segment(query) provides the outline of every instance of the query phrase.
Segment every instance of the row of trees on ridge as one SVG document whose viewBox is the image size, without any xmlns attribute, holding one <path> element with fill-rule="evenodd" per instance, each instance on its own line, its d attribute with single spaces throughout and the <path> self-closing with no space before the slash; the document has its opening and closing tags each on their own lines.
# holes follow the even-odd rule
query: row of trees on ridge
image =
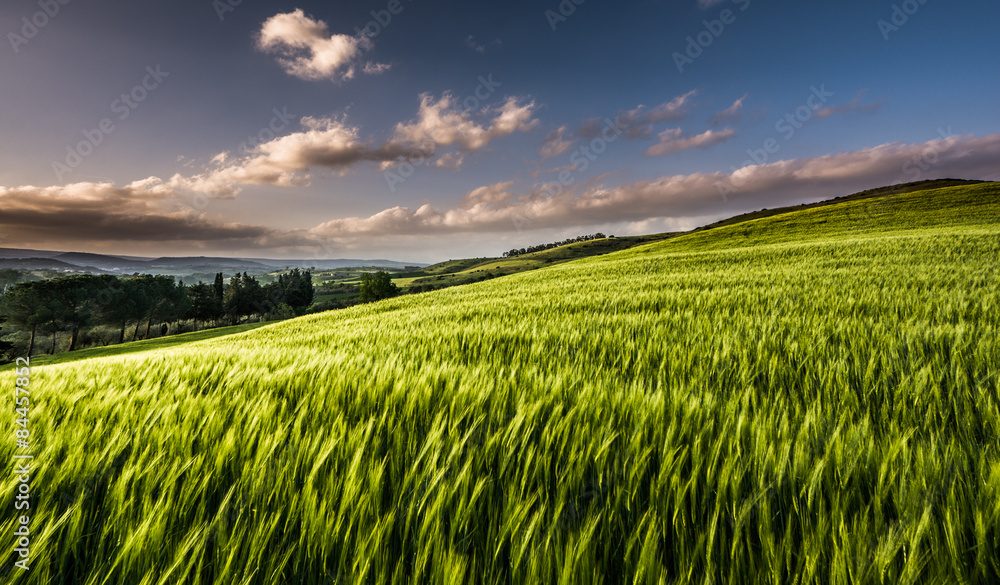
<svg viewBox="0 0 1000 585">
<path fill-rule="evenodd" d="M 530 253 L 542 251 L 570 244 L 587 241 L 606 238 L 607 236 L 599 232 L 594 234 L 580 236 L 552 243 L 532 246 L 526 248 L 512 249 L 504 253 L 502 257 L 514 257 Z"/>
</svg>

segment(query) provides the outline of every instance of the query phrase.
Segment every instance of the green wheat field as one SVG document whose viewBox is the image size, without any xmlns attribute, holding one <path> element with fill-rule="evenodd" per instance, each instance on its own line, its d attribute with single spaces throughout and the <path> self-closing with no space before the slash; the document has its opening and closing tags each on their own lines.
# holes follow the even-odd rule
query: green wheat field
<svg viewBox="0 0 1000 585">
<path fill-rule="evenodd" d="M 1000 584 L 1000 184 L 990 183 L 866 199 L 768 217 L 500 279 L 285 321 L 239 334 L 147 351 L 32 368 L 32 568 L 15 571 L 13 554 L 0 570 L 0 582 L 16 584 L 336 584 L 347 583 Z M 13 535 L 16 477 L 0 478 L 0 534 Z M 0 458 L 10 462 L 16 451 L 13 433 L 0 433 Z"/>
</svg>

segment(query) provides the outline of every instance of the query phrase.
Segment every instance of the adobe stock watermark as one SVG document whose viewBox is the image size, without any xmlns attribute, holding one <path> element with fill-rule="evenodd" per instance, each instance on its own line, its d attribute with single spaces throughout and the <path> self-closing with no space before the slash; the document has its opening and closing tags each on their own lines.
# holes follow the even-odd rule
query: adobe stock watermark
<svg viewBox="0 0 1000 585">
<path fill-rule="evenodd" d="M 943 128 L 937 128 L 938 136 L 946 143 L 935 142 L 931 143 L 919 154 L 912 157 L 905 162 L 901 169 L 902 174 L 897 182 L 915 182 L 921 180 L 924 174 L 940 163 L 940 156 L 947 148 L 947 140 L 958 136 L 952 132 L 952 128 L 950 125 L 947 129 Z"/>
<path fill-rule="evenodd" d="M 18 527 L 14 532 L 16 547 L 14 551 L 20 559 L 14 565 L 24 571 L 30 571 L 31 540 L 33 536 L 30 529 L 32 511 L 31 482 L 35 471 L 32 465 L 34 455 L 31 453 L 32 439 L 29 412 L 32 408 L 32 394 L 30 357 L 18 357 L 15 361 L 14 411 L 16 415 L 14 434 L 17 446 L 23 453 L 13 455 L 15 465 L 13 471 L 17 484 L 14 508 L 22 513 L 18 519 Z"/>
<path fill-rule="evenodd" d="M 243 0 L 213 0 L 212 5 L 218 17 L 220 22 L 224 22 L 225 15 L 235 11 L 237 7 L 243 3 Z"/>
<path fill-rule="evenodd" d="M 40 0 L 36 3 L 41 9 L 30 16 L 21 17 L 21 27 L 18 32 L 10 32 L 7 36 L 16 55 L 20 52 L 20 47 L 27 44 L 60 13 L 61 7 L 69 4 L 71 0 Z"/>
<path fill-rule="evenodd" d="M 569 165 L 560 170 L 556 180 L 548 182 L 542 185 L 539 191 L 549 197 L 558 196 L 565 188 L 575 184 L 577 174 L 583 172 L 607 150 L 609 144 L 613 143 L 623 134 L 625 126 L 617 116 L 616 119 L 605 118 L 605 124 L 599 135 L 595 137 L 588 143 L 574 150 L 569 157 Z M 516 212 L 511 219 L 517 232 L 520 233 L 535 220 L 524 213 Z"/>
<path fill-rule="evenodd" d="M 417 156 L 407 157 L 390 169 L 385 170 L 383 175 L 391 192 L 395 192 L 397 186 L 403 183 L 415 173 L 417 167 L 425 165 L 434 154 L 433 152 L 425 156 Z M 480 108 L 482 104 L 488 101 L 503 83 L 492 79 L 492 73 L 484 77 L 479 75 L 478 79 L 479 83 L 473 92 L 459 102 L 462 106 L 461 113 L 463 115 Z"/>
<path fill-rule="evenodd" d="M 802 104 L 778 120 L 774 126 L 775 132 L 780 135 L 784 142 L 791 140 L 800 129 L 815 116 L 835 94 L 826 90 L 825 84 L 820 84 L 819 88 L 814 85 L 810 87 L 811 93 Z M 751 148 L 746 151 L 750 159 L 743 162 L 740 168 L 766 164 L 771 160 L 771 156 L 776 154 L 780 151 L 782 144 L 777 138 L 772 137 L 764 140 L 759 148 Z M 735 173 L 740 169 L 733 165 L 728 180 L 715 182 L 723 201 L 728 202 L 728 195 L 735 193 L 743 186 L 744 181 L 743 177 L 737 178 Z"/>
<path fill-rule="evenodd" d="M 70 145 L 65 148 L 67 153 L 63 162 L 53 161 L 51 165 L 58 181 L 62 181 L 64 176 L 79 167 L 105 140 L 116 128 L 114 120 L 110 118 L 103 118 L 98 124 L 96 128 L 82 130 L 84 140 L 79 141 L 76 145 Z M 117 121 L 124 121 L 147 99 L 150 93 L 159 87 L 170 74 L 162 70 L 158 63 L 155 67 L 147 66 L 145 70 L 147 74 L 143 78 L 141 82 L 112 101 L 110 107 L 112 113 L 117 114 Z"/>
<path fill-rule="evenodd" d="M 391 22 L 394 16 L 401 14 L 405 8 L 400 0 L 389 0 L 384 9 L 369 11 L 373 19 L 364 25 L 364 27 L 355 27 L 355 31 L 358 38 L 370 40 L 379 35 Z"/>
<path fill-rule="evenodd" d="M 338 243 L 334 237 L 317 237 L 315 240 L 316 244 L 312 249 L 312 260 L 328 260 L 343 256 L 342 249 L 337 247 Z"/>
<path fill-rule="evenodd" d="M 291 121 L 295 119 L 295 115 L 288 113 L 286 105 L 279 110 L 276 106 L 272 111 L 273 115 L 268 124 L 260 128 L 256 133 L 248 135 L 246 140 L 239 145 L 238 152 L 243 155 L 248 155 L 253 153 L 259 145 L 269 142 L 277 138 L 278 134 L 287 128 Z"/>
<path fill-rule="evenodd" d="M 594 161 L 607 150 L 608 145 L 614 142 L 622 135 L 625 127 L 619 119 L 612 120 L 606 117 L 605 125 L 600 134 L 584 145 L 575 150 L 569 157 L 570 168 L 562 169 L 559 173 L 557 180 L 548 182 L 543 185 L 541 190 L 551 197 L 562 192 L 563 188 L 570 186 L 575 182 L 577 173 L 585 172 Z"/>
<path fill-rule="evenodd" d="M 718 19 L 702 21 L 704 30 L 693 36 L 686 37 L 687 43 L 684 52 L 675 51 L 672 56 L 679 73 L 684 73 L 685 66 L 693 64 L 719 38 L 724 34 L 726 27 L 736 22 L 738 13 L 728 7 L 720 11 Z M 731 0 L 738 8 L 740 13 L 746 11 L 750 5 L 750 0 Z"/>
<path fill-rule="evenodd" d="M 236 150 L 240 155 L 249 156 L 253 154 L 258 146 L 271 141 L 278 137 L 279 133 L 285 130 L 295 118 L 294 114 L 289 113 L 286 105 L 280 108 L 275 107 L 271 109 L 272 116 L 268 123 L 261 127 L 257 132 L 249 134 Z M 203 211 L 209 206 L 211 199 L 202 192 L 195 192 L 189 202 L 190 206 L 197 211 Z M 213 161 L 219 159 L 221 164 L 225 162 L 225 152 L 216 157 Z"/>
<path fill-rule="evenodd" d="M 552 31 L 556 31 L 558 24 L 566 22 L 571 15 L 575 13 L 577 6 L 581 5 L 587 0 L 562 0 L 558 5 L 556 10 L 548 9 L 543 13 Z"/>
<path fill-rule="evenodd" d="M 916 14 L 919 10 L 929 0 L 905 0 L 900 4 L 892 4 L 892 10 L 888 20 L 883 19 L 879 19 L 876 24 L 885 41 L 889 41 L 890 34 L 897 32 L 908 23 L 911 17 Z"/>
</svg>

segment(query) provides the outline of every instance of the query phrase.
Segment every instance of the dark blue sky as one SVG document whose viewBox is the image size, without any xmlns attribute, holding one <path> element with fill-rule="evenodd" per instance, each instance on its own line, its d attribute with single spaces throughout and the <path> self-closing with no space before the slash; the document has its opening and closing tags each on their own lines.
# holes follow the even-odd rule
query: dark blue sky
<svg viewBox="0 0 1000 585">
<path fill-rule="evenodd" d="M 160 1 L 7 1 L 0 8 L 5 44 L 0 51 L 0 246 L 129 253 L 215 253 L 281 256 L 388 256 L 413 261 L 502 252 L 506 249 L 599 230 L 622 234 L 685 228 L 754 208 L 814 200 L 882 184 L 942 176 L 991 179 L 998 172 L 1000 4 L 992 2 L 764 2 L 760 0 L 609 2 L 435 2 L 428 0 L 348 2 Z M 392 17 L 360 39 L 356 32 L 373 20 L 372 10 Z M 616 122 L 618 131 L 601 133 L 605 118 Z"/>
</svg>

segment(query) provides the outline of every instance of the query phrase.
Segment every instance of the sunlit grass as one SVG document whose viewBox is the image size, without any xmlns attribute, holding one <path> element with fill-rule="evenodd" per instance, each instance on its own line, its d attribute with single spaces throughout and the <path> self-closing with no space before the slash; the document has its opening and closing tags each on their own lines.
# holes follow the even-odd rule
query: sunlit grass
<svg viewBox="0 0 1000 585">
<path fill-rule="evenodd" d="M 38 472 L 33 478 L 34 569 L 4 576 L 11 583 L 930 583 L 995 583 L 1000 581 L 1000 296 L 996 285 L 1000 247 L 1000 188 L 987 186 L 894 196 L 768 218 L 497 280 L 296 319 L 263 329 L 160 351 L 34 369 L 32 431 Z M 12 511 L 14 477 L 3 477 L 1 506 Z M 12 436 L 3 435 L 0 456 L 10 461 Z M 13 533 L 14 517 L 4 515 L 0 533 Z"/>
</svg>

